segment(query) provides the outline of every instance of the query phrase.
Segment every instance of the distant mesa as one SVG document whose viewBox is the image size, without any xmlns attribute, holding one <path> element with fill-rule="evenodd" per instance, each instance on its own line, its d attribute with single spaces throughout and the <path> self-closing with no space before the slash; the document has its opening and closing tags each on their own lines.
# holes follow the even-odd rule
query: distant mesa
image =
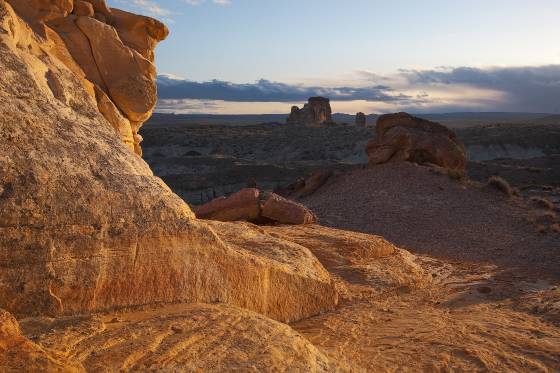
<svg viewBox="0 0 560 373">
<path fill-rule="evenodd" d="M 329 99 L 322 97 L 311 97 L 305 105 L 301 109 L 296 106 L 292 107 L 290 115 L 287 119 L 287 123 L 308 124 L 315 124 L 332 123 L 332 113 Z"/>
<path fill-rule="evenodd" d="M 429 164 L 438 166 L 446 169 L 464 173 L 467 161 L 465 147 L 457 138 L 454 132 L 441 124 L 418 118 L 406 113 L 385 114 L 378 118 L 376 128 L 376 138 L 368 142 L 366 150 L 370 164 L 378 164 L 395 161 L 407 161 L 422 164 Z"/>
<path fill-rule="evenodd" d="M 366 116 L 363 112 L 359 112 L 356 114 L 355 123 L 357 125 L 365 126 L 366 124 Z"/>
</svg>

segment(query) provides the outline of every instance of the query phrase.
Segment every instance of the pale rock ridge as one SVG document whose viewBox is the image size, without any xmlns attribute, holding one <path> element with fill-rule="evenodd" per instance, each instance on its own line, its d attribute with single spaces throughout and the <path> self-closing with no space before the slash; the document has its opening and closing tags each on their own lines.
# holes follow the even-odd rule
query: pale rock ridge
<svg viewBox="0 0 560 373">
<path fill-rule="evenodd" d="M 65 315 L 160 303 L 187 302 L 222 302 L 256 311 L 281 321 L 291 321 L 333 309 L 339 299 L 329 275 L 313 255 L 304 247 L 270 239 L 264 231 L 238 224 L 214 227 L 197 220 L 189 207 L 153 174 L 145 162 L 128 150 L 120 137 L 134 135 L 134 130 L 126 131 L 126 119 L 105 90 L 86 79 L 60 37 L 50 27 L 43 25 L 44 37 L 14 13 L 8 2 L 0 0 L 0 196 L 0 306 L 17 316 L 34 315 Z M 249 235 L 261 248 L 233 243 L 233 238 Z M 108 26 L 90 18 L 80 22 L 114 35 Z M 273 253 L 280 248 L 290 246 L 291 257 L 285 259 Z M 127 51 L 131 62 L 143 58 L 137 51 Z M 101 112 L 122 122 L 116 126 L 108 122 Z M 103 11 L 98 2 L 93 2 L 96 12 Z M 310 267 L 305 271 L 299 269 L 302 262 Z M 118 136 L 116 130 L 125 130 Z"/>
</svg>

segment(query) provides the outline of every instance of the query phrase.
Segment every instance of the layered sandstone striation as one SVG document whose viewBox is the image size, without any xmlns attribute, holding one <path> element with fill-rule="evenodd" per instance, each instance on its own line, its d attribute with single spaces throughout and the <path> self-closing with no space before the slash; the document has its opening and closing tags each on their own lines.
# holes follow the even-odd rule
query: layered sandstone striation
<svg viewBox="0 0 560 373">
<path fill-rule="evenodd" d="M 37 343 L 61 359 L 72 360 L 77 366 L 76 371 L 99 372 L 134 372 L 157 371 L 186 372 L 224 372 L 229 371 L 252 372 L 272 371 L 279 372 L 311 372 L 315 373 L 348 371 L 329 359 L 306 339 L 287 325 L 272 320 L 254 312 L 223 305 L 188 304 L 168 306 L 153 310 L 143 310 L 112 315 L 96 315 L 88 317 L 73 317 L 62 320 L 44 319 L 29 319 L 22 322 L 23 329 L 29 334 L 35 334 Z M 52 371 L 63 371 L 50 367 Z"/>
<path fill-rule="evenodd" d="M 305 105 L 301 109 L 296 106 L 292 107 L 290 115 L 287 119 L 287 123 L 306 124 L 315 124 L 332 123 L 332 112 L 329 99 L 322 97 L 311 97 Z"/>
<path fill-rule="evenodd" d="M 229 237 L 248 235 L 248 227 L 236 224 L 216 228 L 197 220 L 189 207 L 153 174 L 145 162 L 129 149 L 138 142 L 134 131 L 151 110 L 153 65 L 148 51 L 165 32 L 157 22 L 114 11 L 99 1 L 92 2 L 94 17 L 73 15 L 74 10 L 91 15 L 91 6 L 81 4 L 78 8 L 53 1 L 0 1 L 0 176 L 0 306 L 19 317 L 29 315 L 67 315 L 159 303 L 186 302 L 222 302 L 253 310 L 282 321 L 290 321 L 333 309 L 337 303 L 337 295 L 329 275 L 304 246 L 294 246 L 289 263 L 267 253 L 283 245 L 257 230 L 251 230 L 252 241 L 269 243 L 268 250 L 252 250 L 230 243 Z M 96 63 L 89 66 L 91 74 L 99 75 L 88 80 L 79 58 Z M 313 265 L 313 270 L 297 271 L 292 268 L 300 260 Z M 118 133 L 108 119 L 120 121 Z"/>
<path fill-rule="evenodd" d="M 378 164 L 395 161 L 408 161 L 422 164 L 429 163 L 448 169 L 464 173 L 467 161 L 465 149 L 463 145 L 457 138 L 454 132 L 440 124 L 412 116 L 406 113 L 386 114 L 377 119 L 376 137 L 369 142 L 366 149 L 370 164 Z"/>
<path fill-rule="evenodd" d="M 85 372 L 82 365 L 68 362 L 63 356 L 49 351 L 25 337 L 21 329 L 20 325 L 13 316 L 0 308 L 0 371 L 5 372 L 63 372 L 67 373 L 74 372 Z"/>
</svg>

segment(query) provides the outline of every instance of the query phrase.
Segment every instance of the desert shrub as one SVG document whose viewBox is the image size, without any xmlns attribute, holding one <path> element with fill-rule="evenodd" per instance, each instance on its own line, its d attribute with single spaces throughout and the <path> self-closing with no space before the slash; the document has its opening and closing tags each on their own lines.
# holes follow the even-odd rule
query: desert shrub
<svg viewBox="0 0 560 373">
<path fill-rule="evenodd" d="M 531 197 L 530 200 L 533 205 L 537 207 L 550 210 L 554 210 L 555 206 L 553 202 L 548 199 L 541 197 Z"/>
<path fill-rule="evenodd" d="M 555 222 L 557 218 L 557 216 L 555 212 L 551 211 L 547 211 L 539 215 L 540 221 L 553 222 Z"/>
<path fill-rule="evenodd" d="M 538 225 L 537 228 L 537 232 L 543 234 L 545 234 L 547 231 L 547 229 L 545 225 Z"/>
<path fill-rule="evenodd" d="M 560 224 L 552 224 L 554 225 L 550 225 L 552 226 L 550 227 L 552 231 L 556 233 L 560 233 Z"/>
<path fill-rule="evenodd" d="M 489 187 L 501 192 L 506 195 L 506 196 L 511 197 L 514 195 L 514 191 L 510 184 L 504 179 L 501 177 L 497 176 L 493 176 L 488 179 L 487 183 L 487 187 Z"/>
<path fill-rule="evenodd" d="M 447 172 L 448 177 L 453 180 L 461 180 L 465 178 L 466 176 L 464 171 L 459 170 L 455 170 L 449 169 Z"/>
</svg>

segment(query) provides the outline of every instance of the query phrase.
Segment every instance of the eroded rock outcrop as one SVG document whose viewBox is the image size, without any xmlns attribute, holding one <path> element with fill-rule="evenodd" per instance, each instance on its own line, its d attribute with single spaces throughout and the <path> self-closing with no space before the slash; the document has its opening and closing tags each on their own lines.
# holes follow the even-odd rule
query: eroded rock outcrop
<svg viewBox="0 0 560 373">
<path fill-rule="evenodd" d="M 287 325 L 269 319 L 253 312 L 224 305 L 189 304 L 173 306 L 142 312 L 129 312 L 119 315 L 117 322 L 110 322 L 114 315 L 108 317 L 70 318 L 63 321 L 47 320 L 31 320 L 23 326 L 36 336 L 37 344 L 48 346 L 56 354 L 70 356 L 88 372 L 147 372 L 152 371 L 221 373 L 230 371 L 251 372 L 306 372 L 319 373 L 348 371 L 329 359 L 306 339 Z"/>
<path fill-rule="evenodd" d="M 453 171 L 464 172 L 467 160 L 464 146 L 457 138 L 454 132 L 440 124 L 412 116 L 406 113 L 386 114 L 377 119 L 376 133 L 377 137 L 369 142 L 366 149 L 370 164 L 378 164 L 393 161 L 408 161 L 423 164 L 430 163 Z"/>
<path fill-rule="evenodd" d="M 356 115 L 355 119 L 355 123 L 356 125 L 365 126 L 366 124 L 366 115 L 362 112 L 358 112 Z"/>
<path fill-rule="evenodd" d="M 270 242 L 264 233 L 239 224 L 227 225 L 219 235 L 206 223 L 197 220 L 189 207 L 153 174 L 145 162 L 129 150 L 131 133 L 136 147 L 135 130 L 150 108 L 143 95 L 139 94 L 140 103 L 125 101 L 137 89 L 144 90 L 151 74 L 130 68 L 144 82 L 129 87 L 116 76 L 114 82 L 103 82 L 115 71 L 126 73 L 124 66 L 110 66 L 104 51 L 121 63 L 150 67 L 151 62 L 119 40 L 118 31 L 98 19 L 110 21 L 114 14 L 100 1 L 91 1 L 96 18 L 71 15 L 72 7 L 57 7 L 54 0 L 43 5 L 55 7 L 46 12 L 36 10 L 20 19 L 10 5 L 40 3 L 0 0 L 0 232 L 0 306 L 17 316 L 40 315 L 66 315 L 158 303 L 191 302 L 221 302 L 256 311 L 282 321 L 294 320 L 331 309 L 337 304 L 336 292 L 328 274 L 305 247 L 293 247 L 293 262 L 314 263 L 309 271 L 295 271 L 286 263 L 266 254 L 266 250 L 256 251 L 230 243 L 230 238 L 250 234 L 254 242 Z M 104 87 L 88 79 L 70 45 L 77 28 L 86 30 L 77 40 L 91 40 L 92 51 L 83 48 L 85 62 L 92 56 Z M 48 25 L 61 17 L 68 34 L 56 32 Z M 105 116 L 118 119 L 119 124 L 110 123 Z M 131 131 L 126 130 L 126 120 L 131 121 Z M 268 251 L 281 244 L 279 240 L 269 247 Z M 121 92 L 113 98 L 114 87 Z M 128 117 L 134 112 L 141 117 Z"/>
<path fill-rule="evenodd" d="M 305 105 L 301 109 L 296 106 L 292 107 L 290 115 L 287 119 L 287 123 L 310 124 L 320 124 L 332 122 L 332 113 L 329 99 L 322 97 L 311 97 Z"/>
<path fill-rule="evenodd" d="M 287 199 L 273 193 L 270 193 L 264 202 L 262 208 L 262 215 L 263 217 L 279 223 L 297 225 L 312 224 L 317 222 L 317 217 L 307 208 L 301 204 Z"/>
<path fill-rule="evenodd" d="M 245 188 L 227 197 L 218 197 L 208 203 L 201 206 L 196 206 L 192 208 L 199 219 L 205 219 L 223 221 L 257 221 L 260 217 L 261 213 L 260 208 L 260 190 L 252 188 Z"/>
<path fill-rule="evenodd" d="M 19 324 L 13 316 L 0 308 L 0 371 L 5 372 L 76 372 L 86 372 L 81 365 L 70 363 L 60 356 L 47 351 L 42 347 L 31 341 L 23 335 Z"/>
<path fill-rule="evenodd" d="M 265 194 L 254 188 L 245 188 L 227 197 L 222 197 L 216 198 L 208 203 L 193 208 L 197 217 L 201 219 L 213 220 L 226 222 L 231 221 L 243 221 L 259 223 L 276 223 L 294 225 L 312 224 L 317 222 L 316 216 L 307 208 L 301 204 L 294 202 L 274 193 Z"/>
<path fill-rule="evenodd" d="M 46 44 L 52 43 L 58 51 L 72 57 L 63 60 L 82 80 L 83 84 L 97 101 L 101 112 L 112 125 L 130 149 L 141 155 L 139 130 L 143 122 L 149 118 L 155 105 L 157 97 L 155 79 L 156 75 L 153 52 L 158 42 L 166 38 L 168 30 L 161 22 L 148 17 L 140 16 L 108 7 L 103 0 L 88 1 L 78 0 L 9 0 L 16 12 L 24 18 L 46 37 Z M 108 99 L 115 107 L 109 109 Z"/>
</svg>

